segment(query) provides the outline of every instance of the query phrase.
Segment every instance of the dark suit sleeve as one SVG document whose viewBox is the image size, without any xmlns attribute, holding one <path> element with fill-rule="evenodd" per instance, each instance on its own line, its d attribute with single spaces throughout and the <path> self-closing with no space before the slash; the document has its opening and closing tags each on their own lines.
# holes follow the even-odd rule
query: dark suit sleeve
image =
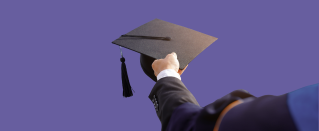
<svg viewBox="0 0 319 131">
<path fill-rule="evenodd" d="M 185 103 L 190 103 L 194 105 L 196 107 L 200 107 L 194 96 L 192 94 L 185 86 L 182 82 L 182 81 L 177 78 L 173 77 L 165 77 L 157 81 L 157 82 L 153 88 L 149 96 L 149 99 L 153 102 L 157 115 L 160 120 L 162 124 L 162 131 L 165 131 L 170 119 L 173 112 L 177 107 Z"/>
<path fill-rule="evenodd" d="M 210 104 L 204 107 L 200 107 L 194 96 L 192 94 L 185 86 L 182 81 L 174 77 L 165 77 L 157 81 L 150 94 L 149 99 L 153 102 L 157 115 L 160 120 L 162 124 L 162 131 L 198 131 L 213 130 L 216 121 L 220 114 L 226 106 L 235 101 L 240 99 L 249 98 L 255 98 L 254 96 L 243 90 L 236 90 L 230 93 Z"/>
<path fill-rule="evenodd" d="M 157 115 L 162 124 L 162 131 L 212 131 L 214 128 L 217 120 L 224 109 L 231 103 L 237 100 L 241 100 L 244 102 L 229 110 L 225 116 L 221 119 L 221 123 L 219 126 L 219 131 L 227 131 L 231 130 L 246 131 L 270 131 L 268 130 L 277 131 L 284 131 L 282 130 L 296 131 L 297 129 L 289 110 L 287 103 L 287 94 L 276 96 L 266 95 L 257 98 L 244 90 L 236 90 L 211 103 L 204 107 L 200 107 L 197 101 L 191 93 L 180 80 L 174 77 L 166 77 L 159 80 L 155 85 L 150 93 L 149 98 L 153 101 Z"/>
<path fill-rule="evenodd" d="M 287 94 L 278 96 L 268 95 L 261 96 L 253 100 L 254 101 L 245 102 L 233 108 L 224 116 L 219 128 L 219 131 L 228 131 L 232 130 L 243 131 L 297 131 L 293 118 L 291 116 L 287 103 Z"/>
</svg>

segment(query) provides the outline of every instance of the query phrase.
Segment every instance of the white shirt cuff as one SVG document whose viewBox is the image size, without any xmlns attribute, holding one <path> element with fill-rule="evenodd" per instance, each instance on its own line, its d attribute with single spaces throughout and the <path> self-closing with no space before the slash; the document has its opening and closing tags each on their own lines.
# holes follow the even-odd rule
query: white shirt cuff
<svg viewBox="0 0 319 131">
<path fill-rule="evenodd" d="M 170 77 L 175 77 L 181 80 L 181 77 L 180 76 L 175 70 L 171 69 L 166 69 L 162 71 L 157 75 L 157 81 L 161 79 L 162 78 L 172 76 Z"/>
</svg>

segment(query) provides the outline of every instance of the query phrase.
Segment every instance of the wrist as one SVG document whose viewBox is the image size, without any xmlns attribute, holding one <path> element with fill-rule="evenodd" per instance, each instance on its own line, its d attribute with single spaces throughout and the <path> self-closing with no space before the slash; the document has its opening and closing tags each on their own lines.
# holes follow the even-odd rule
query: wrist
<svg viewBox="0 0 319 131">
<path fill-rule="evenodd" d="M 159 74 L 161 72 L 165 70 L 168 70 L 173 71 L 177 73 L 178 73 L 178 70 L 172 69 L 174 68 L 167 66 L 169 67 L 162 68 L 157 70 L 153 70 L 157 73 L 155 73 L 156 78 Z"/>
<path fill-rule="evenodd" d="M 176 66 L 171 65 L 167 65 L 164 69 L 163 67 L 160 72 L 164 70 L 171 70 L 177 72 L 178 72 L 178 68 L 174 67 Z"/>
<path fill-rule="evenodd" d="M 173 69 L 164 69 L 166 70 L 162 70 L 157 76 L 157 80 L 160 80 L 161 78 L 168 77 L 173 77 L 177 78 L 181 80 L 181 78 L 179 74 Z"/>
</svg>

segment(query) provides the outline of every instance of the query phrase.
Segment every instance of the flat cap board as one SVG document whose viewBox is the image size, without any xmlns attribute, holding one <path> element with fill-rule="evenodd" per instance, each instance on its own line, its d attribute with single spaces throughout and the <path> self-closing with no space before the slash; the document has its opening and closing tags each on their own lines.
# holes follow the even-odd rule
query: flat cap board
<svg viewBox="0 0 319 131">
<path fill-rule="evenodd" d="M 171 23 L 159 19 L 155 19 L 131 31 L 125 35 L 145 36 L 162 37 L 169 37 L 172 39 L 170 40 L 149 39 L 138 37 L 124 37 L 122 36 L 114 41 L 112 43 L 129 49 L 156 59 L 161 59 L 166 57 L 166 55 L 175 52 L 179 61 L 180 65 L 180 69 L 183 69 L 198 55 L 210 45 L 217 40 L 217 38 L 188 28 Z"/>
</svg>

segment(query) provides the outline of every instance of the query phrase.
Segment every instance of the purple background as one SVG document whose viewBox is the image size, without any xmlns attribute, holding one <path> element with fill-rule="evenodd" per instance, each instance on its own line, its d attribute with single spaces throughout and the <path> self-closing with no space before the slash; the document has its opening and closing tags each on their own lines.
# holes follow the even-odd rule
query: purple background
<svg viewBox="0 0 319 131">
<path fill-rule="evenodd" d="M 123 49 L 131 84 L 135 92 L 133 97 L 123 98 L 122 93 L 120 52 L 119 47 L 111 43 L 115 39 L 139 26 L 156 18 L 193 29 L 219 39 L 192 61 L 182 76 L 182 81 L 193 94 L 202 107 L 237 89 L 244 89 L 258 97 L 264 95 L 281 95 L 305 86 L 318 83 L 319 63 L 318 58 L 319 14 L 318 1 L 275 1 L 271 2 L 241 1 L 208 2 L 138 1 L 97 1 L 69 0 L 45 2 L 41 1 L 25 1 L 1 0 L 0 5 L 0 131 L 110 131 L 121 130 L 160 131 L 161 125 L 152 103 L 147 97 L 155 83 L 144 74 L 140 66 L 138 53 L 127 49 Z"/>
</svg>

